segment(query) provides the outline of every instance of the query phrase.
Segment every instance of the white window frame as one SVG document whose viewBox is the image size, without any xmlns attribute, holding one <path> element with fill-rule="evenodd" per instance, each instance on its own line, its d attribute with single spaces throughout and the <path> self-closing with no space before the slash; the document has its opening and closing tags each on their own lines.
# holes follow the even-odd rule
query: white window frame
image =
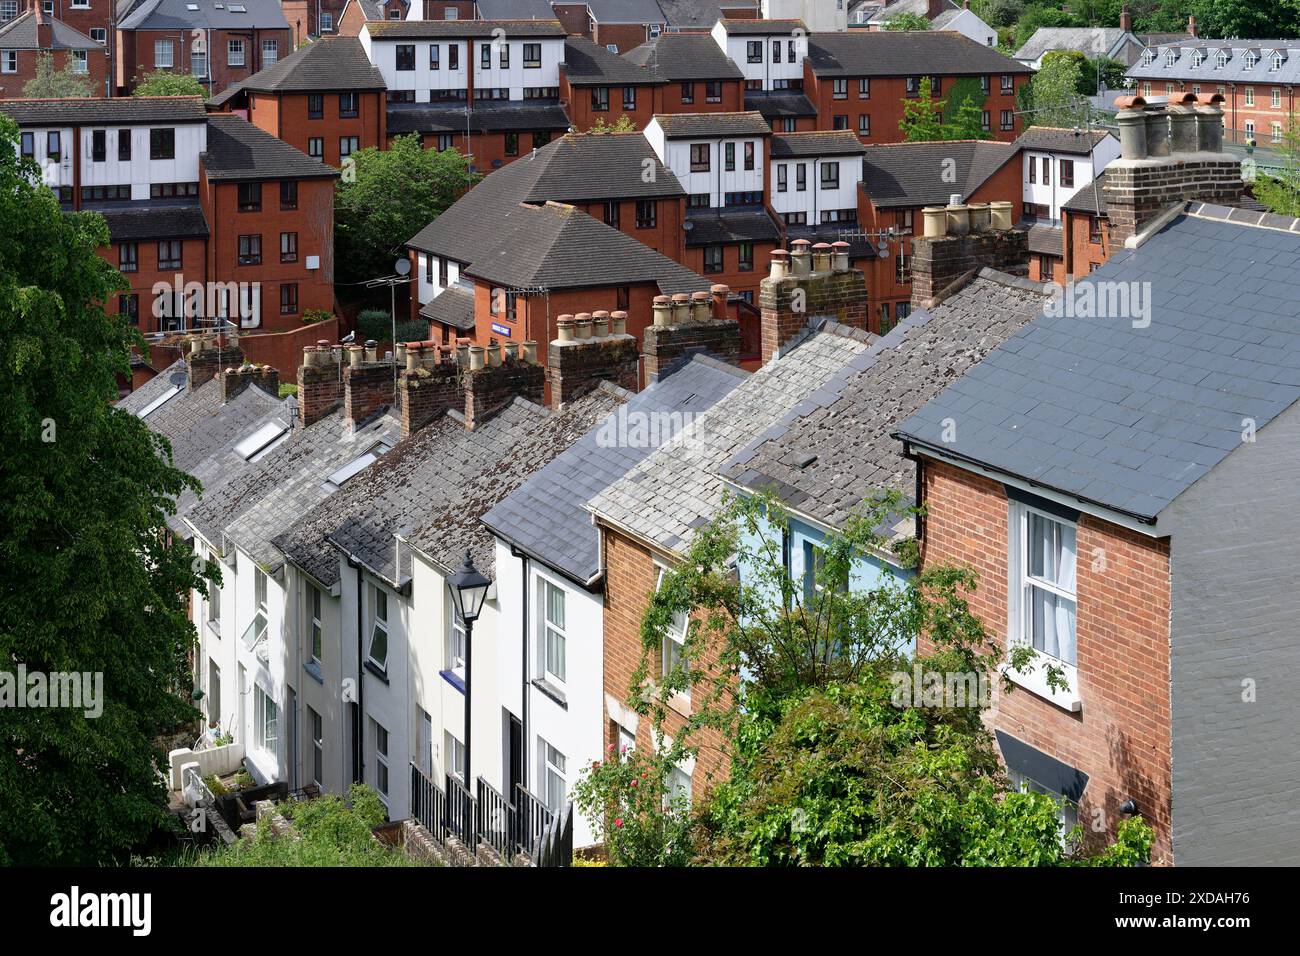
<svg viewBox="0 0 1300 956">
<path fill-rule="evenodd" d="M 387 591 L 374 583 L 367 584 L 369 596 L 370 637 L 367 648 L 367 660 L 386 674 L 387 656 L 390 650 L 389 604 Z M 383 660 L 375 657 L 375 640 L 381 631 L 383 635 Z M 380 614 L 381 607 L 384 612 Z"/>
<path fill-rule="evenodd" d="M 1275 109 L 1281 108 L 1282 102 L 1282 93 L 1281 89 L 1276 87 L 1271 89 L 1271 107 Z"/>
<path fill-rule="evenodd" d="M 107 39 L 107 29 L 103 27 L 93 27 L 88 29 L 88 35 L 94 40 L 102 45 L 106 45 Z"/>
<path fill-rule="evenodd" d="M 175 61 L 173 41 L 166 39 L 157 39 L 154 44 L 154 69 L 173 69 Z"/>
<path fill-rule="evenodd" d="M 565 589 L 546 576 L 539 574 L 537 578 L 538 614 L 538 658 L 541 665 L 540 672 L 544 680 L 563 686 L 567 681 L 567 593 Z M 558 622 L 552 618 L 551 596 L 559 595 L 560 611 Z"/>
<path fill-rule="evenodd" d="M 563 809 L 564 803 L 567 798 L 567 756 L 539 735 L 537 739 L 539 746 L 539 792 L 548 808 L 558 816 Z"/>
<path fill-rule="evenodd" d="M 196 78 L 203 79 L 208 77 L 208 57 L 206 52 L 197 52 L 192 50 L 190 56 L 191 75 Z"/>
<path fill-rule="evenodd" d="M 246 51 L 243 39 L 229 39 L 227 46 L 227 63 L 229 67 L 244 67 L 246 64 Z"/>
<path fill-rule="evenodd" d="M 312 781 L 318 787 L 323 787 L 324 766 L 323 725 L 323 717 L 315 710 L 308 705 L 308 723 L 312 744 Z"/>
<path fill-rule="evenodd" d="M 333 22 L 332 13 L 328 11 L 321 11 L 319 15 L 318 25 L 319 33 L 325 33 L 332 32 L 334 28 Z"/>
<path fill-rule="evenodd" d="M 1243 105 L 1249 107 L 1253 107 L 1255 104 L 1254 87 L 1248 86 L 1243 89 Z"/>
<path fill-rule="evenodd" d="M 18 51 L 14 50 L 5 50 L 0 52 L 0 73 L 9 74 L 16 74 L 18 71 Z"/>
<path fill-rule="evenodd" d="M 686 612 L 677 612 L 665 632 L 661 645 L 661 676 L 666 675 L 677 661 L 682 660 L 684 655 L 684 645 L 689 633 L 690 617 Z M 668 566 L 655 562 L 656 578 L 655 588 L 656 592 L 661 588 L 669 570 Z M 689 685 L 685 690 L 679 692 L 674 696 L 687 702 L 691 701 Z M 689 662 L 685 666 L 689 672 Z"/>
<path fill-rule="evenodd" d="M 1011 680 L 1068 711 L 1078 711 L 1083 707 L 1078 684 L 1078 523 L 1018 501 L 1008 501 L 1008 586 L 1007 595 L 1008 617 L 1008 654 L 1015 647 L 1033 647 L 1033 637 L 1027 619 L 1030 607 L 1027 597 L 1033 587 L 1074 603 L 1074 662 L 1059 658 L 1036 648 L 1032 672 L 1023 673 L 1004 666 L 1004 672 Z M 1029 532 L 1031 515 L 1075 531 L 1075 586 L 1072 592 L 1044 579 L 1029 575 Z M 1060 668 L 1068 686 L 1065 690 L 1048 687 L 1046 671 L 1049 665 Z"/>
<path fill-rule="evenodd" d="M 1060 828 L 1059 835 L 1063 845 L 1067 835 L 1078 822 L 1077 805 L 1065 796 L 1042 785 L 1021 773 L 1009 769 L 1007 775 L 1013 789 L 1022 793 L 1037 793 L 1049 796 L 1058 801 L 1058 824 Z"/>
<path fill-rule="evenodd" d="M 375 764 L 375 789 L 384 804 L 388 805 L 391 780 L 389 761 L 390 734 L 385 727 L 372 717 L 371 726 Z"/>
<path fill-rule="evenodd" d="M 264 69 L 278 62 L 278 41 L 273 39 L 267 40 L 265 39 L 261 41 L 262 67 Z"/>
<path fill-rule="evenodd" d="M 309 657 L 312 662 L 318 665 L 322 664 L 323 654 L 323 598 L 321 590 L 316 585 L 308 583 L 307 615 L 309 623 Z"/>
<path fill-rule="evenodd" d="M 278 758 L 278 705 L 260 685 L 254 683 L 254 740 L 258 748 Z"/>
<path fill-rule="evenodd" d="M 447 774 L 465 784 L 465 752 L 463 742 L 448 731 L 444 733 L 445 739 L 446 761 L 444 769 Z"/>
<path fill-rule="evenodd" d="M 0 4 L 0 23 L 4 23 L 17 17 L 19 10 L 18 0 L 6 0 Z"/>
<path fill-rule="evenodd" d="M 453 601 L 446 601 L 447 608 L 446 653 L 446 669 L 464 680 L 467 633 L 463 619 L 457 610 Z"/>
</svg>

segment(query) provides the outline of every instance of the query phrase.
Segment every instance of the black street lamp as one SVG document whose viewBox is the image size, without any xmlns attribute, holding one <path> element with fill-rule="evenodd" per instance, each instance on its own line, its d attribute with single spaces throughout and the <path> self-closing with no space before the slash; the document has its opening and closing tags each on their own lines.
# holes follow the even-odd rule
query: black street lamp
<svg viewBox="0 0 1300 956">
<path fill-rule="evenodd" d="M 491 581 L 475 569 L 470 551 L 467 548 L 462 568 L 447 580 L 456 613 L 463 622 L 465 629 L 464 724 L 465 782 L 466 790 L 470 789 L 471 755 L 472 628 L 481 611 Z"/>
</svg>

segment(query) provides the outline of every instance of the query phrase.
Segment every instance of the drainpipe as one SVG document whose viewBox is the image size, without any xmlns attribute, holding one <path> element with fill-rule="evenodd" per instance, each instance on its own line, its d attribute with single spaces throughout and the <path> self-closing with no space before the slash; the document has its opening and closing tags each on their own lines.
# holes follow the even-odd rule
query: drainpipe
<svg viewBox="0 0 1300 956">
<path fill-rule="evenodd" d="M 529 608 L 529 558 L 521 553 L 522 572 L 521 664 L 522 668 L 521 679 L 521 740 L 520 763 L 520 784 L 528 788 L 527 757 L 529 749 L 528 726 L 529 702 L 528 651 L 529 640 L 528 636 Z M 513 801 L 515 795 L 511 794 L 508 799 Z"/>
<path fill-rule="evenodd" d="M 348 566 L 355 569 L 357 618 L 356 661 L 357 665 L 356 702 L 352 705 L 356 708 L 353 733 L 353 751 L 354 783 L 364 783 L 363 729 L 364 709 L 363 631 L 362 600 L 363 578 L 361 564 L 350 554 L 347 559 Z"/>
</svg>

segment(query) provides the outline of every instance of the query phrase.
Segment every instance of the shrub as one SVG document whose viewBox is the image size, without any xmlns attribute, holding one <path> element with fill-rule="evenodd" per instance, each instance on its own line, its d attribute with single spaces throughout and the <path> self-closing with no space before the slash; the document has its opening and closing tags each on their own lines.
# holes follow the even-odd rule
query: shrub
<svg viewBox="0 0 1300 956">
<path fill-rule="evenodd" d="M 393 320 L 390 313 L 382 310 L 368 309 L 360 312 L 357 318 L 356 327 L 358 340 L 389 341 L 393 335 Z M 396 323 L 396 342 L 423 341 L 429 337 L 428 323 L 399 318 Z"/>
</svg>

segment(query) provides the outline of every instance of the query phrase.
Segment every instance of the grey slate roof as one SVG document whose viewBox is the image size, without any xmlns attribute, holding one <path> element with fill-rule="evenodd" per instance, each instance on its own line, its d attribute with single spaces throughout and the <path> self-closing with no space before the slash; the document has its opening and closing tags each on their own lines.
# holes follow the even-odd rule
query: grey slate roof
<svg viewBox="0 0 1300 956">
<path fill-rule="evenodd" d="M 374 39 L 382 40 L 492 37 L 495 29 L 504 29 L 509 37 L 564 37 L 567 33 L 556 19 L 547 21 L 535 20 L 423 20 L 419 21 L 395 20 L 378 20 L 367 24 L 366 28 Z"/>
<path fill-rule="evenodd" d="M 531 184 L 519 197 L 522 202 L 541 203 L 551 200 L 572 203 L 600 200 L 678 197 L 686 193 L 671 170 L 664 166 L 643 133 L 570 134 L 550 143 L 530 158 L 526 157 L 511 165 L 526 165 L 530 167 L 520 179 L 521 184 L 531 179 Z"/>
<path fill-rule="evenodd" d="M 922 31 L 906 32 L 853 30 L 844 32 L 811 34 L 807 60 L 816 76 L 849 77 L 936 75 L 1023 74 L 1033 72 L 1029 67 L 955 32 Z"/>
<path fill-rule="evenodd" d="M 290 28 L 277 0 L 181 0 L 146 0 L 133 8 L 120 24 L 119 30 L 172 30 L 202 27 L 225 30 Z M 191 5 L 199 6 L 197 12 L 187 8 Z"/>
<path fill-rule="evenodd" d="M 903 13 L 911 13 L 928 18 L 929 0 L 896 0 L 885 5 L 865 22 L 869 24 L 881 24 Z M 951 0 L 944 0 L 943 10 L 939 11 L 941 15 L 954 11 L 959 11 L 962 7 Z"/>
<path fill-rule="evenodd" d="M 475 102 L 474 107 L 407 104 L 390 104 L 387 109 L 387 129 L 390 134 L 417 133 L 464 133 L 467 127 L 474 133 L 512 131 L 557 131 L 570 129 L 570 121 L 558 103 L 545 101 L 494 101 L 484 100 Z"/>
<path fill-rule="evenodd" d="M 575 36 L 566 38 L 564 60 L 560 68 L 572 85 L 581 86 L 653 84 L 663 82 L 654 71 L 628 58 L 612 52 L 584 37 Z"/>
<path fill-rule="evenodd" d="M 756 4 L 751 0 L 723 0 L 719 3 L 712 0 L 657 0 L 669 27 L 704 29 L 710 29 L 727 12 L 745 9 L 756 9 Z"/>
<path fill-rule="evenodd" d="M 801 19 L 723 19 L 723 23 L 728 35 L 760 35 L 764 36 L 777 35 L 790 35 L 796 28 L 807 33 L 807 28 Z"/>
<path fill-rule="evenodd" d="M 475 327 L 473 292 L 457 286 L 450 286 L 419 309 L 419 315 L 426 320 L 435 321 L 465 331 L 473 331 Z"/>
<path fill-rule="evenodd" d="M 84 206 L 82 211 L 93 211 L 103 216 L 107 222 L 111 241 L 134 241 L 173 238 L 205 237 L 209 235 L 209 228 L 201 206 L 198 202 L 171 205 L 152 203 L 129 207 L 102 207 Z"/>
<path fill-rule="evenodd" d="M 133 126 L 169 123 L 194 123 L 206 121 L 208 115 L 200 97 L 117 97 L 111 98 L 38 99 L 0 99 L 0 109 L 22 126 L 89 125 L 105 124 Z"/>
<path fill-rule="evenodd" d="M 299 518 L 273 542 L 293 561 L 322 583 L 331 586 L 338 580 L 339 549 L 396 587 L 410 574 L 410 549 L 403 547 L 399 558 L 398 535 L 437 560 L 447 557 L 457 567 L 466 547 L 474 549 L 477 568 L 490 575 L 494 565 L 491 536 L 479 523 L 480 515 L 602 418 L 618 400 L 604 388 L 557 414 L 519 398 L 472 432 L 464 428 L 463 417 L 450 412 L 399 442 L 391 451 Z"/>
<path fill-rule="evenodd" d="M 236 114 L 208 114 L 207 146 L 203 158 L 208 179 L 214 182 L 264 180 L 291 178 L 333 178 L 339 175 L 338 171 L 253 125 Z"/>
<path fill-rule="evenodd" d="M 1062 209 L 1074 212 L 1082 212 L 1105 215 L 1108 209 L 1104 189 L 1107 173 L 1103 170 L 1090 182 L 1082 186 L 1067 200 L 1060 205 Z"/>
<path fill-rule="evenodd" d="M 781 133 L 773 135 L 771 146 L 771 159 L 807 157 L 834 156 L 852 156 L 865 154 L 866 148 L 860 141 L 857 135 L 848 130 L 793 133 Z"/>
<path fill-rule="evenodd" d="M 586 507 L 599 519 L 666 550 L 679 553 L 687 547 L 695 529 L 709 522 L 721 502 L 724 488 L 719 472 L 741 448 L 779 427 L 788 414 L 804 414 L 836 400 L 836 394 L 825 388 L 855 356 L 867 351 L 876 337 L 839 326 L 828 326 L 815 331 L 806 329 L 779 357 L 763 366 L 697 418 L 692 429 L 634 466 L 625 476 L 595 496 Z"/>
<path fill-rule="evenodd" d="M 951 142 L 916 142 L 865 147 L 863 188 L 877 208 L 946 205 L 951 194 L 960 192 L 964 200 L 1019 153 L 1011 144 L 989 141 L 955 141 Z M 954 160 L 955 182 L 945 182 L 944 169 L 946 159 Z"/>
<path fill-rule="evenodd" d="M 1121 250 L 1097 271 L 1075 282 L 1075 291 L 1103 282 L 1150 283 L 1150 325 L 1135 329 L 1131 318 L 1038 317 L 900 426 L 899 433 L 909 440 L 1149 522 L 1193 483 L 1242 445 L 1243 419 L 1252 419 L 1260 429 L 1300 397 L 1300 305 L 1291 276 L 1300 264 L 1300 235 L 1293 220 L 1243 210 L 1195 204 L 1136 249 Z M 957 420 L 956 441 L 944 444 L 940 435 L 944 418 Z"/>
<path fill-rule="evenodd" d="M 1142 44 L 1135 35 L 1116 27 L 1039 27 L 1014 55 L 1017 60 L 1034 61 L 1050 51 L 1079 50 L 1091 59 L 1100 56 L 1113 56 L 1126 66 L 1131 66 L 1142 53 Z"/>
<path fill-rule="evenodd" d="M 0 49 L 13 50 L 32 50 L 43 49 L 39 45 L 38 26 L 35 14 L 29 10 L 0 26 Z M 104 50 L 104 45 L 77 31 L 59 19 L 50 18 L 45 21 L 51 27 L 51 45 L 45 49 L 56 50 L 63 49 L 80 50 Z"/>
<path fill-rule="evenodd" d="M 745 112 L 668 114 L 656 115 L 656 119 L 668 139 L 692 138 L 717 138 L 735 136 L 771 136 L 770 126 L 759 112 Z"/>
<path fill-rule="evenodd" d="M 1044 223 L 1033 223 L 1028 226 L 1028 248 L 1031 253 L 1052 255 L 1059 258 L 1063 256 L 1064 232 L 1061 226 L 1054 226 Z"/>
<path fill-rule="evenodd" d="M 762 208 L 744 211 L 734 210 L 714 211 L 710 210 L 688 211 L 687 218 L 686 245 L 690 247 L 741 242 L 780 241 L 780 231 L 770 215 Z"/>
<path fill-rule="evenodd" d="M 1293 39 L 1235 40 L 1211 40 L 1183 37 L 1180 41 L 1147 48 L 1155 53 L 1153 63 L 1143 66 L 1140 60 L 1130 67 L 1126 75 L 1135 79 L 1172 79 L 1199 80 L 1209 84 L 1251 83 L 1280 85 L 1300 82 L 1300 41 Z M 1268 54 L 1275 50 L 1283 51 L 1285 57 L 1278 72 L 1271 71 Z M 1215 53 L 1221 49 L 1229 51 L 1229 58 L 1221 69 L 1214 64 Z M 1254 52 L 1256 61 L 1253 67 L 1246 67 L 1246 52 Z M 1199 66 L 1193 66 L 1195 49 L 1201 51 L 1204 59 Z M 1165 57 L 1170 50 L 1175 54 L 1174 64 L 1165 65 Z"/>
<path fill-rule="evenodd" d="M 919 309 L 866 350 L 852 357 L 822 390 L 835 393 L 835 400 L 792 418 L 737 453 L 722 470 L 723 476 L 743 488 L 773 490 L 785 505 L 831 527 L 839 527 L 864 500 L 886 491 L 896 491 L 910 502 L 914 491 L 914 465 L 902 457 L 902 445 L 892 434 L 894 427 L 1029 321 L 1044 304 L 1048 287 L 986 269 L 931 310 Z"/>
<path fill-rule="evenodd" d="M 348 425 L 340 408 L 305 428 L 296 426 L 288 438 L 265 457 L 233 476 L 216 494 L 210 495 L 188 516 L 191 524 L 224 553 L 237 544 L 268 572 L 278 570 L 284 554 L 272 543 L 301 517 L 339 489 L 326 479 L 334 472 L 370 451 L 379 451 L 381 442 L 392 448 L 401 437 L 400 418 L 390 413 L 373 416 L 354 431 Z"/>
<path fill-rule="evenodd" d="M 649 69 L 662 79 L 671 82 L 703 80 L 743 80 L 743 72 L 735 65 L 711 36 L 706 34 L 664 33 L 624 54 L 625 59 Z"/>
<path fill-rule="evenodd" d="M 1014 148 L 1080 155 L 1089 155 L 1099 142 L 1114 135 L 1107 130 L 1097 130 L 1087 131 L 1052 127 L 1032 126 L 1024 131 L 1013 143 Z"/>
<path fill-rule="evenodd" d="M 182 389 L 173 399 L 183 393 L 187 383 L 187 369 L 184 361 L 179 359 L 119 400 L 114 407 L 136 415 L 145 408 L 173 387 Z"/>
<path fill-rule="evenodd" d="M 532 19 L 549 21 L 555 19 L 555 13 L 548 0 L 477 0 L 476 6 L 479 17 L 484 20 L 521 20 Z"/>
<path fill-rule="evenodd" d="M 747 111 L 757 111 L 770 123 L 774 118 L 797 117 L 815 117 L 818 112 L 816 107 L 805 94 L 792 92 L 746 90 L 744 96 L 744 106 Z"/>
<path fill-rule="evenodd" d="M 596 23 L 645 25 L 652 24 L 664 24 L 664 16 L 655 0 L 586 0 L 589 12 Z"/>
<path fill-rule="evenodd" d="M 501 538 L 577 582 L 587 585 L 600 574 L 599 535 L 583 508 L 588 500 L 622 477 L 628 470 L 653 452 L 660 444 L 619 440 L 647 416 L 678 414 L 681 418 L 648 419 L 685 425 L 730 391 L 746 376 L 740 369 L 698 354 L 679 368 L 630 399 L 607 420 L 581 438 L 488 511 L 482 519 L 485 526 Z M 676 436 L 666 428 L 654 435 L 662 442 Z"/>
<path fill-rule="evenodd" d="M 239 82 L 239 88 L 252 91 L 294 93 L 341 91 L 368 91 L 387 90 L 381 73 L 369 60 L 359 40 L 355 37 L 321 38 L 296 50 L 274 64 Z"/>
</svg>

